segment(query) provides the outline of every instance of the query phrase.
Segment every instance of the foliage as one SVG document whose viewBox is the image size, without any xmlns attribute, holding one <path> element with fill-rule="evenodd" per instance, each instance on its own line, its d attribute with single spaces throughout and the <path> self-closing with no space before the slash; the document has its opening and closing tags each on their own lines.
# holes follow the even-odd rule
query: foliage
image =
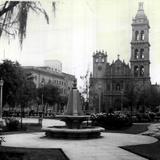
<svg viewBox="0 0 160 160">
<path fill-rule="evenodd" d="M 59 89 L 56 87 L 50 84 L 47 84 L 37 89 L 37 94 L 39 103 L 41 104 L 42 102 L 42 95 L 43 97 L 43 103 L 45 104 L 54 105 L 57 101 L 57 103 L 59 102 L 60 94 Z"/>
<path fill-rule="evenodd" d="M 19 122 L 17 119 L 13 118 L 8 118 L 7 120 L 6 118 L 6 123 L 7 131 L 14 131 L 18 130 Z"/>
<path fill-rule="evenodd" d="M 81 96 L 84 97 L 86 103 L 87 102 L 89 101 L 89 75 L 90 77 L 89 72 L 90 74 L 89 69 L 87 69 L 86 74 L 84 76 L 80 76 L 81 80 L 83 80 L 83 87 L 81 87 L 82 92 L 81 90 Z"/>
<path fill-rule="evenodd" d="M 16 101 L 17 97 L 15 96 L 18 88 L 22 85 L 23 81 L 23 79 L 21 75 L 22 75 L 22 71 L 20 66 L 18 62 L 13 62 L 9 60 L 4 60 L 2 64 L 0 64 L 0 77 L 4 80 L 3 93 L 3 102 L 4 104 L 7 103 L 10 105 L 14 106 L 16 103 Z"/>
<path fill-rule="evenodd" d="M 148 101 L 148 103 L 150 106 L 155 108 L 155 106 L 159 106 L 160 104 L 160 97 L 159 99 L 160 95 L 160 91 L 158 91 L 158 89 L 156 87 L 152 86 L 149 91 L 146 92 L 149 94 L 149 95 L 147 99 Z"/>
<path fill-rule="evenodd" d="M 63 105 L 67 105 L 68 99 L 68 97 L 66 96 L 60 96 L 59 99 L 60 104 Z"/>
<path fill-rule="evenodd" d="M 156 87 L 151 85 L 145 86 L 147 85 L 138 85 L 131 83 L 129 88 L 126 92 L 125 96 L 126 102 L 128 106 L 131 106 L 131 111 L 134 105 L 135 106 L 138 108 L 139 106 L 143 106 L 151 109 L 154 110 L 155 107 L 159 105 L 160 105 L 160 101 L 159 96 L 160 98 L 160 93 Z"/>
<path fill-rule="evenodd" d="M 131 117 L 128 115 L 120 113 L 100 113 L 98 114 L 92 114 L 91 117 L 92 122 L 96 125 L 98 125 L 108 129 L 118 129 L 129 126 L 132 124 Z"/>
<path fill-rule="evenodd" d="M 8 104 L 13 107 L 15 107 L 15 105 L 23 105 L 30 101 L 34 99 L 36 95 L 35 89 L 35 85 L 32 78 L 30 74 L 25 73 L 24 71 L 18 62 L 13 62 L 9 60 L 4 60 L 2 64 L 0 64 L 0 77 L 4 80 L 3 93 L 3 104 Z"/>
<path fill-rule="evenodd" d="M 0 6 L 0 37 L 1 37 L 3 32 L 10 37 L 11 36 L 19 36 L 19 40 L 22 47 L 23 40 L 26 36 L 26 31 L 28 16 L 29 12 L 32 11 L 38 14 L 41 13 L 43 14 L 48 24 L 49 22 L 49 18 L 47 13 L 42 7 L 41 3 L 37 1 L 4 1 Z M 55 2 L 52 2 L 52 6 L 54 11 L 55 11 Z"/>
<path fill-rule="evenodd" d="M 154 120 L 155 114 L 156 113 L 150 112 L 146 113 L 148 112 L 144 113 L 138 113 L 134 116 L 132 117 L 135 117 L 131 120 L 134 122 L 150 122 Z"/>
<path fill-rule="evenodd" d="M 16 102 L 22 106 L 30 105 L 28 104 L 33 102 L 34 100 L 35 102 L 35 98 L 37 94 L 36 91 L 36 87 L 33 81 L 33 78 L 31 74 L 29 73 L 25 73 L 24 71 L 23 81 L 22 86 L 18 89 L 16 93 L 18 94 L 16 94 L 18 101 Z"/>
</svg>

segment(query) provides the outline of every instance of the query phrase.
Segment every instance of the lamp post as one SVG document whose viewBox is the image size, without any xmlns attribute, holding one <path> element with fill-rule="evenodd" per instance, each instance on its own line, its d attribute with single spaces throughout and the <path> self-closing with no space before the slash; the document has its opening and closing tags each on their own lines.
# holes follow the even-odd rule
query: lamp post
<svg viewBox="0 0 160 160">
<path fill-rule="evenodd" d="M 1 92 L 0 97 L 0 123 L 3 123 L 2 118 L 2 107 L 3 101 L 2 103 L 3 93 L 3 86 L 4 82 L 1 78 L 0 83 L 0 94 Z"/>
<path fill-rule="evenodd" d="M 44 81 L 41 82 L 42 88 L 42 96 L 41 94 L 42 102 L 41 100 L 42 106 L 42 118 L 44 115 Z"/>
<path fill-rule="evenodd" d="M 100 114 L 101 111 L 101 91 L 102 87 L 100 83 L 98 87 L 99 91 L 99 103 L 98 107 L 99 105 L 98 110 Z"/>
<path fill-rule="evenodd" d="M 121 93 L 121 112 L 123 109 L 123 94 L 124 92 L 122 88 Z"/>
<path fill-rule="evenodd" d="M 42 122 L 44 114 L 44 94 L 43 96 L 44 92 L 43 94 L 44 90 L 44 81 L 42 81 L 41 83 L 42 91 L 41 98 L 42 112 L 42 116 L 40 113 L 39 118 L 39 124 L 42 125 Z"/>
</svg>

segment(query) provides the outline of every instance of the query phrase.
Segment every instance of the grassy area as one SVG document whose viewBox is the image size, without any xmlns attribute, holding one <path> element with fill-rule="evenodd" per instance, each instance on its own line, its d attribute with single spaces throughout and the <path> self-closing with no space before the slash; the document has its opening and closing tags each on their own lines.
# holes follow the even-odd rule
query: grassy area
<svg viewBox="0 0 160 160">
<path fill-rule="evenodd" d="M 120 147 L 126 150 L 139 155 L 150 160 L 160 160 L 160 141 L 157 141 L 157 142 L 150 144 L 137 145 L 131 146 L 126 146 Z"/>
<path fill-rule="evenodd" d="M 148 123 L 144 123 L 138 124 L 139 123 L 135 124 L 137 123 L 133 124 L 132 126 L 125 128 L 124 128 L 117 130 L 112 130 L 106 129 L 106 132 L 116 133 L 120 133 L 133 134 L 137 134 L 147 131 L 148 129 L 149 124 Z"/>
<path fill-rule="evenodd" d="M 19 125 L 18 129 L 14 131 L 9 131 L 4 129 L 1 133 L 1 135 L 6 134 L 14 134 L 21 133 L 36 132 L 41 132 L 41 130 L 42 126 L 40 124 L 36 123 L 26 123 L 22 125 L 22 129 L 19 123 Z"/>
<path fill-rule="evenodd" d="M 0 157 L 1 157 L 0 159 L 5 160 L 14 160 L 12 159 L 17 160 L 69 160 L 69 159 L 64 153 L 61 149 L 43 149 L 27 148 L 10 147 L 8 147 L 0 146 Z"/>
</svg>

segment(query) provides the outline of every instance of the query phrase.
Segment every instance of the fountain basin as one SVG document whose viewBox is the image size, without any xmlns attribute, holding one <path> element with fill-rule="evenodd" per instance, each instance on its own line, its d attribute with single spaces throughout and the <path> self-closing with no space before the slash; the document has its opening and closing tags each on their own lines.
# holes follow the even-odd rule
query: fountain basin
<svg viewBox="0 0 160 160">
<path fill-rule="evenodd" d="M 60 120 L 65 122 L 67 127 L 70 129 L 79 129 L 83 128 L 83 126 L 82 122 L 85 121 L 89 120 L 90 116 L 82 115 L 78 116 L 68 115 L 60 115 L 56 116 L 56 119 L 60 119 Z"/>
<path fill-rule="evenodd" d="M 70 90 L 66 111 L 65 110 L 64 115 L 57 115 L 55 118 L 65 122 L 66 126 L 61 127 L 63 126 L 52 127 L 42 128 L 42 131 L 44 131 L 47 137 L 57 138 L 70 139 L 85 139 L 96 138 L 100 137 L 101 132 L 104 131 L 104 128 L 98 127 L 92 127 L 84 124 L 83 122 L 88 121 L 90 117 L 91 116 L 84 115 L 83 110 L 82 112 L 81 96 L 76 86 L 77 84 L 75 79 L 74 82 L 71 92 Z"/>
<path fill-rule="evenodd" d="M 104 131 L 104 128 L 100 127 L 92 127 L 88 128 L 74 129 L 70 129 L 65 127 L 67 126 L 60 126 L 62 127 L 58 126 L 60 127 L 56 126 L 58 127 L 50 127 L 42 128 L 42 131 L 45 131 L 46 136 L 49 137 L 54 138 L 71 139 L 87 139 L 96 138 L 100 137 L 101 132 Z"/>
</svg>

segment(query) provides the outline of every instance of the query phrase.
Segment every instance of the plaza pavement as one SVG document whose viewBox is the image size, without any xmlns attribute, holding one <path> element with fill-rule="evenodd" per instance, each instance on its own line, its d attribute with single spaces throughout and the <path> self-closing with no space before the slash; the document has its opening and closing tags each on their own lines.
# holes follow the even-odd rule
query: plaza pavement
<svg viewBox="0 0 160 160">
<path fill-rule="evenodd" d="M 152 137 L 140 135 L 125 134 L 113 133 L 101 133 L 102 137 L 97 139 L 83 140 L 70 140 L 50 139 L 46 138 L 44 132 L 36 132 L 34 133 L 13 134 L 11 135 L 4 135 L 6 143 L 3 143 L 4 146 L 25 147 L 34 148 L 62 148 L 64 152 L 70 160 L 84 160 L 82 159 L 89 160 L 137 160 L 145 160 L 145 158 L 143 158 L 130 152 L 124 150 L 118 147 L 120 146 L 129 145 L 146 144 L 153 143 L 157 141 L 158 140 Z M 43 122 L 43 126 L 58 125 L 62 125 L 65 123 L 55 120 L 44 120 Z M 29 121 L 29 119 L 24 119 L 24 123 L 25 122 Z M 36 123 L 36 119 L 31 121 L 35 121 Z"/>
<path fill-rule="evenodd" d="M 148 130 L 140 134 L 144 135 L 151 136 L 156 138 L 160 140 L 160 123 L 155 123 L 151 124 L 148 128 Z"/>
</svg>

